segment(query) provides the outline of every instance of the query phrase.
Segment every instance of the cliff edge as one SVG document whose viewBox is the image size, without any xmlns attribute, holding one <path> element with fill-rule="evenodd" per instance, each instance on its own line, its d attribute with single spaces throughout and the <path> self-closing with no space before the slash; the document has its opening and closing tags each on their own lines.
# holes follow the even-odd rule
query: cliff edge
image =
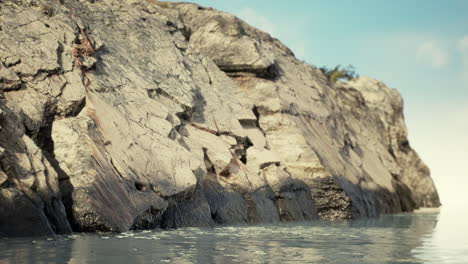
<svg viewBox="0 0 468 264">
<path fill-rule="evenodd" d="M 332 86 L 319 70 L 296 59 L 291 51 L 277 40 L 230 14 L 188 3 L 161 3 L 150 0 L 107 0 L 83 1 L 1 0 L 0 6 L 0 235 L 47 235 L 77 231 L 125 231 L 130 229 L 165 228 L 320 219 L 345 219 L 411 211 L 420 207 L 438 207 L 440 202 L 428 169 L 408 143 L 403 116 L 403 101 L 397 91 L 372 78 L 364 77 Z"/>
</svg>

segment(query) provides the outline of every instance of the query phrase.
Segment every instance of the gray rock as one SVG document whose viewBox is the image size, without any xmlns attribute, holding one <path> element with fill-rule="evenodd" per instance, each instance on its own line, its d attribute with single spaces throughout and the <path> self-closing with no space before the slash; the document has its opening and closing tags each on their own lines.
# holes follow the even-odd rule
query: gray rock
<svg viewBox="0 0 468 264">
<path fill-rule="evenodd" d="M 340 84 L 338 89 L 346 95 L 342 98 L 349 98 L 347 94 L 356 91 L 360 93 L 359 98 L 362 103 L 350 102 L 348 107 L 354 108 L 353 113 L 357 113 L 359 108 L 362 113 L 370 113 L 374 121 L 374 129 L 375 135 L 380 135 L 377 139 L 388 151 L 387 155 L 380 155 L 381 160 L 392 176 L 392 183 L 408 190 L 405 195 L 400 194 L 400 199 L 413 200 L 416 207 L 438 207 L 440 203 L 435 186 L 430 176 L 429 169 L 410 146 L 407 136 L 407 131 L 403 116 L 403 100 L 396 90 L 388 88 L 381 82 L 368 77 L 362 77 L 345 84 Z M 362 135 L 367 138 L 370 134 Z M 365 117 L 361 114 L 360 119 Z"/>
<path fill-rule="evenodd" d="M 240 101 L 249 109 L 256 109 L 259 129 L 263 131 L 270 150 L 277 153 L 294 178 L 307 184 L 317 195 L 313 195 L 316 205 L 326 203 L 329 207 L 322 207 L 320 215 L 326 218 L 347 218 L 361 216 L 373 216 L 378 214 L 412 210 L 421 206 L 436 206 L 441 205 L 427 169 L 407 143 L 406 134 L 402 112 L 402 101 L 398 93 L 379 82 L 368 78 L 361 78 L 343 85 L 359 92 L 348 95 L 342 87 L 342 83 L 332 88 L 317 69 L 298 62 L 281 44 L 264 33 L 240 22 L 228 14 L 212 10 L 199 10 L 195 5 L 183 4 L 175 6 L 183 13 L 182 19 L 195 37 L 189 39 L 193 52 L 199 52 L 211 58 L 218 66 L 239 83 L 241 89 L 236 93 L 241 97 Z M 273 58 L 274 64 L 265 65 L 262 72 L 256 70 L 255 66 L 239 67 L 239 61 L 245 61 L 244 56 L 255 57 L 250 51 L 230 54 L 225 53 L 224 48 L 219 48 L 219 53 L 215 53 L 218 43 L 232 43 L 241 40 L 250 40 L 259 42 L 258 52 L 266 59 Z M 325 188 L 321 179 L 326 179 L 331 189 L 337 189 L 336 193 L 324 194 L 320 190 Z M 340 197 L 347 203 L 335 206 L 333 200 Z M 404 149 L 407 154 L 395 153 L 395 148 Z M 348 212 L 336 216 L 334 207 L 338 207 L 337 211 Z M 418 194 L 419 190 L 426 195 L 424 199 Z M 242 123 L 247 130 L 251 125 Z M 223 62 L 217 58 L 223 54 Z M 405 192 L 402 189 L 415 190 Z M 423 185 L 421 189 L 416 185 Z"/>
<path fill-rule="evenodd" d="M 3 110 L 3 116 L 0 120 L 1 127 L 0 136 L 0 235 L 12 236 L 51 235 L 58 233 L 71 233 L 71 228 L 67 219 L 59 188 L 58 175 L 45 156 L 43 151 L 27 136 L 21 120 L 9 107 L 9 101 L 5 106 L 0 100 L 0 105 Z"/>
<path fill-rule="evenodd" d="M 423 206 L 439 206 L 440 202 L 427 168 L 408 144 L 402 112 L 402 100 L 397 92 L 370 78 L 362 78 L 332 86 L 318 70 L 297 60 L 289 49 L 266 33 L 252 27 L 232 15 L 193 4 L 127 0 L 77 1 L 17 1 L 0 2 L 0 76 L 1 108 L 4 113 L 0 118 L 0 232 L 10 235 L 37 235 L 70 232 L 70 226 L 77 231 L 122 231 L 157 227 L 204 226 L 318 219 L 342 219 L 408 211 Z"/>
<path fill-rule="evenodd" d="M 19 77 L 12 71 L 3 65 L 3 63 L 0 63 L 0 91 L 5 90 L 18 89 L 21 85 L 21 81 Z"/>
</svg>

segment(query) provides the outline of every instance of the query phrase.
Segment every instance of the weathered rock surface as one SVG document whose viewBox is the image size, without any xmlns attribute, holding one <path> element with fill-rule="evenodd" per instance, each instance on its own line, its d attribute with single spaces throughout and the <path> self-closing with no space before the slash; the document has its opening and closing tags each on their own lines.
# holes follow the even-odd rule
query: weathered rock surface
<svg viewBox="0 0 468 264">
<path fill-rule="evenodd" d="M 124 231 L 131 229 L 288 221 L 299 220 L 368 217 L 411 210 L 423 206 L 439 206 L 439 200 L 428 169 L 409 145 L 402 113 L 402 99 L 396 91 L 375 80 L 365 77 L 332 86 L 318 70 L 297 60 L 289 49 L 267 34 L 248 25 L 233 15 L 187 3 L 162 4 L 149 0 L 52 1 L 13 0 L 0 2 L 0 233 L 8 235 L 45 235 L 78 231 Z"/>
</svg>

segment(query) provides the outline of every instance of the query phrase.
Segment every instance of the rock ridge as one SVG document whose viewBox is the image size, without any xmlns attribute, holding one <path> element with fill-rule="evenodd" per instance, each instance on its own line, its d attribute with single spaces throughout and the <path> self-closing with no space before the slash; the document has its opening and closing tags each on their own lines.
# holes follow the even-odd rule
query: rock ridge
<svg viewBox="0 0 468 264">
<path fill-rule="evenodd" d="M 63 234 L 75 231 L 101 231 L 122 232 L 132 229 L 168 228 L 259 223 L 321 219 L 348 219 L 411 211 L 420 207 L 438 207 L 440 202 L 428 169 L 409 144 L 403 116 L 403 101 L 398 92 L 369 77 L 361 77 L 345 83 L 330 84 L 319 70 L 296 59 L 291 51 L 279 41 L 230 14 L 189 3 L 128 0 L 106 0 L 86 1 L 0 0 L 0 235 L 15 236 Z"/>
</svg>

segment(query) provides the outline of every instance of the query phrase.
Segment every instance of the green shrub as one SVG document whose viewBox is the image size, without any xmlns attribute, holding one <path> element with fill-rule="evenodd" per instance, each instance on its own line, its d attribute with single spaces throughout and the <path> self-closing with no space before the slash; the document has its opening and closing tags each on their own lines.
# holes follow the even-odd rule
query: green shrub
<svg viewBox="0 0 468 264">
<path fill-rule="evenodd" d="M 337 65 L 336 67 L 332 69 L 328 69 L 328 68 L 324 66 L 320 68 L 321 72 L 326 76 L 329 81 L 333 84 L 338 80 L 346 80 L 348 81 L 359 77 L 360 76 L 356 74 L 355 69 L 352 65 L 348 65 L 347 67 L 341 67 L 341 65 Z"/>
</svg>

